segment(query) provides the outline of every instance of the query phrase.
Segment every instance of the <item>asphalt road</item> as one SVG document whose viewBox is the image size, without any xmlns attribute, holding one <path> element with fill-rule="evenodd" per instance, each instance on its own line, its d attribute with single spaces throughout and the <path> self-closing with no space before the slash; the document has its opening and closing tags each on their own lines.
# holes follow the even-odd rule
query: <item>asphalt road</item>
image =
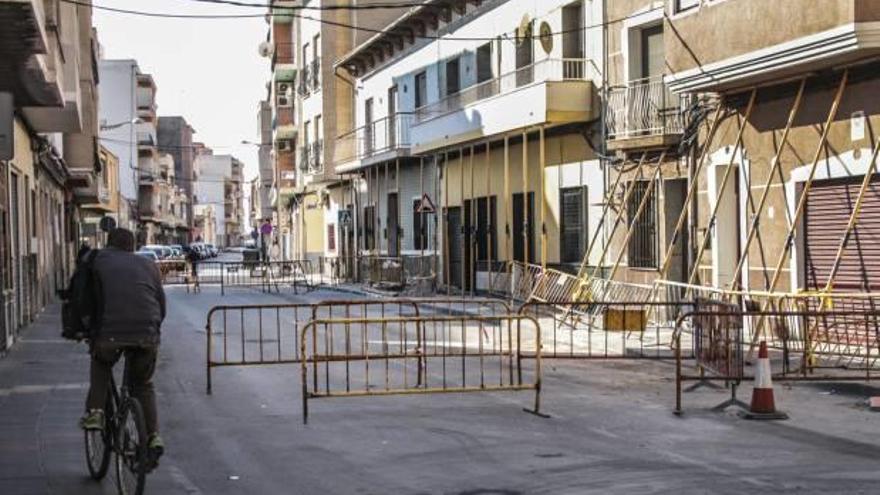
<svg viewBox="0 0 880 495">
<path fill-rule="evenodd" d="M 211 287 L 196 295 L 172 287 L 157 377 L 162 431 L 168 447 L 160 468 L 148 478 L 148 494 L 315 494 L 320 493 L 393 494 L 776 493 L 877 493 L 880 480 L 878 415 L 861 406 L 865 390 L 834 385 L 777 387 L 777 400 L 793 417 L 787 422 L 749 422 L 728 414 L 709 413 L 706 408 L 726 398 L 724 392 L 704 390 L 686 396 L 687 414 L 681 418 L 671 415 L 673 396 L 672 367 L 665 363 L 629 362 L 546 362 L 544 410 L 552 416 L 546 419 L 521 412 L 534 398 L 529 392 L 312 400 L 309 425 L 302 425 L 298 366 L 281 366 L 219 369 L 214 372 L 214 394 L 205 394 L 205 314 L 212 305 L 352 297 L 324 291 L 302 296 L 262 294 L 255 289 L 234 289 L 223 298 Z M 57 308 L 51 308 L 25 334 L 23 342 L 0 362 L 0 494 L 88 494 L 115 493 L 110 479 L 98 484 L 86 478 L 81 432 L 77 428 L 87 381 L 87 360 L 84 347 L 59 340 Z"/>
</svg>

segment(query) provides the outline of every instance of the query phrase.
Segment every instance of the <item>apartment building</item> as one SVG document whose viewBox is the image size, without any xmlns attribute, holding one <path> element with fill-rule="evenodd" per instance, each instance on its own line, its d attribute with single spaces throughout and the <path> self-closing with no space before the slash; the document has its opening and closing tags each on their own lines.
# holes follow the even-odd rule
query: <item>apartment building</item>
<svg viewBox="0 0 880 495">
<path fill-rule="evenodd" d="M 74 250 L 81 231 L 80 206 L 98 200 L 99 149 L 96 138 L 98 133 L 96 85 L 100 76 L 95 72 L 98 45 L 91 21 L 92 12 L 89 6 L 56 1 L 20 1 L 0 1 L 0 94 L 0 121 L 4 122 L 0 146 L 0 296 L 0 351 L 9 347 L 22 329 L 66 283 L 72 268 Z"/>
<path fill-rule="evenodd" d="M 81 231 L 79 237 L 81 243 L 85 243 L 95 248 L 100 248 L 106 246 L 106 233 L 100 229 L 100 220 L 106 216 L 117 218 L 120 212 L 120 206 L 123 200 L 119 191 L 119 159 L 104 146 L 99 146 L 99 157 L 100 169 L 97 173 L 94 187 L 96 187 L 95 202 L 83 204 L 81 210 Z"/>
<path fill-rule="evenodd" d="M 175 176 L 174 183 L 177 187 L 177 192 L 184 196 L 176 198 L 176 203 L 186 202 L 186 206 L 184 210 L 178 212 L 175 238 L 180 243 L 190 242 L 192 238 L 189 232 L 193 216 L 191 200 L 193 192 L 195 150 L 193 143 L 193 137 L 196 132 L 183 116 L 158 116 L 157 134 L 158 148 L 161 152 L 170 154 L 174 160 Z M 185 224 L 179 225 L 181 219 L 185 219 Z"/>
<path fill-rule="evenodd" d="M 872 211 L 879 198 L 876 183 L 876 131 L 880 114 L 873 97 L 880 85 L 874 33 L 880 13 L 875 1 L 845 0 L 789 2 L 765 2 L 753 0 L 677 1 L 668 5 L 668 16 L 664 19 L 667 83 L 678 94 L 717 95 L 718 123 L 709 121 L 699 129 L 704 151 L 691 161 L 696 190 L 695 236 L 689 281 L 717 287 L 791 291 L 814 290 L 871 291 L 878 286 L 879 255 L 873 247 L 880 227 Z"/>
<path fill-rule="evenodd" d="M 244 223 L 243 184 L 243 163 L 231 155 L 217 155 L 210 153 L 201 153 L 196 156 L 195 165 L 197 176 L 195 187 L 194 207 L 198 212 L 196 218 L 201 223 L 197 232 L 203 238 L 212 229 L 216 245 L 222 247 L 238 246 L 242 241 Z M 213 218 L 213 225 L 209 228 L 202 223 Z"/>
<path fill-rule="evenodd" d="M 590 130 L 600 113 L 597 88 L 601 83 L 602 31 L 584 28 L 589 23 L 601 22 L 600 2 L 559 1 L 535 2 L 511 0 L 455 3 L 431 2 L 411 10 L 337 62 L 355 78 L 356 130 L 338 138 L 337 171 L 358 174 L 358 245 L 362 252 L 392 257 L 440 254 L 433 267 L 441 284 L 465 290 L 487 289 L 492 273 L 505 272 L 510 261 L 578 267 L 589 239 L 599 223 L 604 192 L 603 173 Z"/>
<path fill-rule="evenodd" d="M 311 0 L 305 2 L 277 2 L 267 19 L 271 23 L 266 54 L 271 54 L 272 76 L 270 83 L 270 98 L 274 120 L 273 138 L 275 159 L 277 198 L 275 203 L 278 214 L 277 223 L 282 240 L 282 253 L 285 258 L 308 259 L 353 255 L 353 251 L 343 251 L 337 240 L 340 236 L 340 219 L 351 218 L 353 196 L 350 191 L 350 181 L 335 172 L 335 136 L 354 127 L 352 110 L 353 84 L 336 72 L 333 62 L 366 38 L 366 31 L 348 28 L 355 25 L 368 30 L 380 29 L 406 9 L 390 9 L 358 10 L 338 9 L 316 10 L 308 16 L 300 15 L 297 10 L 283 8 L 306 5 L 318 9 L 325 4 L 334 5 L 340 3 Z M 382 2 L 369 1 L 349 2 L 358 5 Z"/>
</svg>

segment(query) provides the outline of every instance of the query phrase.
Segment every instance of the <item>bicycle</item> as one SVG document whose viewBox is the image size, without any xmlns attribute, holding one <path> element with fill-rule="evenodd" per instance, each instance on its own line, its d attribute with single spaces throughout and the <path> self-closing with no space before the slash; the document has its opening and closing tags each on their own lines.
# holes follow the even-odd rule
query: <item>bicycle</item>
<svg viewBox="0 0 880 495">
<path fill-rule="evenodd" d="M 92 478 L 97 481 L 103 479 L 109 469 L 111 452 L 115 454 L 115 468 L 118 492 L 122 495 L 143 495 L 146 475 L 152 468 L 148 450 L 145 417 L 140 402 L 129 394 L 129 382 L 128 357 L 126 352 L 123 375 L 123 385 L 118 388 L 111 373 L 110 391 L 104 408 L 104 428 L 100 430 L 85 430 L 85 446 L 88 469 Z"/>
</svg>

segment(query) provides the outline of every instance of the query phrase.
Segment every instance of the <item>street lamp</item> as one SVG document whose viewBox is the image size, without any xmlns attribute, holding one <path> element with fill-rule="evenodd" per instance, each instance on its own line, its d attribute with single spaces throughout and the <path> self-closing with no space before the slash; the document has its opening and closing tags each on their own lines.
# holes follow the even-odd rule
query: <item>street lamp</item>
<svg viewBox="0 0 880 495">
<path fill-rule="evenodd" d="M 129 121 L 126 121 L 113 124 L 100 124 L 100 130 L 110 130 L 114 129 L 128 125 L 135 125 L 144 123 L 143 119 L 140 118 L 136 118 Z"/>
</svg>

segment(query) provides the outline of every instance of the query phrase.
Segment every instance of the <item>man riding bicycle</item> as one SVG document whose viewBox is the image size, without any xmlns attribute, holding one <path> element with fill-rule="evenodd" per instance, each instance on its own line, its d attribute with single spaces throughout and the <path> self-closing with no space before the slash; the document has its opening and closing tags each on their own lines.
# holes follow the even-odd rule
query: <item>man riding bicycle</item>
<svg viewBox="0 0 880 495">
<path fill-rule="evenodd" d="M 89 287 L 76 287 L 77 279 L 75 275 L 73 291 L 89 291 L 94 297 L 78 299 L 88 300 L 87 307 L 78 308 L 89 330 L 91 362 L 90 373 L 90 387 L 86 404 L 86 414 L 80 422 L 85 430 L 101 430 L 104 426 L 104 406 L 108 396 L 112 369 L 122 354 L 126 355 L 132 396 L 138 399 L 143 408 L 151 457 L 155 462 L 164 451 L 164 444 L 159 434 L 156 401 L 152 379 L 155 369 L 160 338 L 160 328 L 166 314 L 165 296 L 159 271 L 154 262 L 149 259 L 134 254 L 135 242 L 133 233 L 126 229 L 116 228 L 108 234 L 108 248 L 88 254 L 78 270 L 91 270 Z"/>
</svg>

